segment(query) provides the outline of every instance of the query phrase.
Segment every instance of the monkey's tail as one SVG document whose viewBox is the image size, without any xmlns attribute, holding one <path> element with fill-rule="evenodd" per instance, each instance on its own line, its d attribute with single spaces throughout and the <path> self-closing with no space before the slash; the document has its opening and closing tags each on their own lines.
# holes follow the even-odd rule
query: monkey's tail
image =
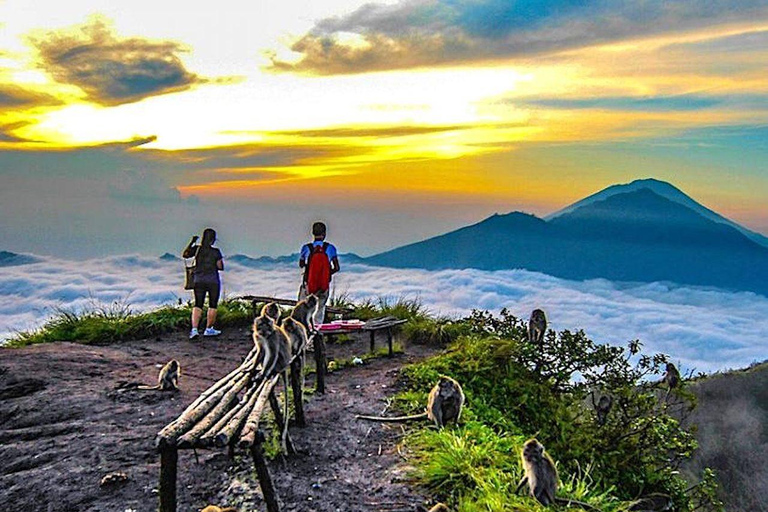
<svg viewBox="0 0 768 512">
<path fill-rule="evenodd" d="M 556 497 L 555 502 L 570 508 L 571 505 L 575 505 L 585 510 L 589 510 L 595 512 L 602 512 L 599 508 L 584 502 L 573 499 L 561 498 Z"/>
<path fill-rule="evenodd" d="M 420 414 L 416 415 L 396 417 L 382 417 L 374 416 L 356 415 L 355 418 L 359 420 L 363 420 L 381 422 L 394 422 L 398 423 L 411 421 L 425 419 L 429 416 L 426 412 Z"/>
<path fill-rule="evenodd" d="M 153 386 L 140 385 L 135 388 L 135 389 L 142 390 L 148 390 L 157 391 L 161 390 L 161 385 L 157 384 L 159 385 Z"/>
</svg>

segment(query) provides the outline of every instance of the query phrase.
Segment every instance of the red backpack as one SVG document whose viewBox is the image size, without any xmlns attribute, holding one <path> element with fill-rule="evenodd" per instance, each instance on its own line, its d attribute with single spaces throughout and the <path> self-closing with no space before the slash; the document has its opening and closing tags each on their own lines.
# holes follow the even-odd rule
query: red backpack
<svg viewBox="0 0 768 512">
<path fill-rule="evenodd" d="M 307 261 L 307 267 L 305 271 L 305 278 L 307 293 L 312 294 L 321 291 L 326 291 L 330 289 L 331 273 L 330 262 L 326 252 L 329 242 L 325 242 L 321 245 L 307 244 L 310 252 Z"/>
</svg>

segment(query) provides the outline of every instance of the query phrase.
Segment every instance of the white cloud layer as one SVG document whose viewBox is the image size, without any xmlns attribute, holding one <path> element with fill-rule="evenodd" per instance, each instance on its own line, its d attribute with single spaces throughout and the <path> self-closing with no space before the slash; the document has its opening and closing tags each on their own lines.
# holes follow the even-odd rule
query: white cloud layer
<svg viewBox="0 0 768 512">
<path fill-rule="evenodd" d="M 641 339 L 647 352 L 664 352 L 686 369 L 705 371 L 742 367 L 767 358 L 765 335 L 768 331 L 768 298 L 748 292 L 736 292 L 680 286 L 668 283 L 634 284 L 616 284 L 605 280 L 569 281 L 522 270 L 505 271 L 455 270 L 434 271 L 390 269 L 348 263 L 334 281 L 336 294 L 346 293 L 354 300 L 386 296 L 394 300 L 401 297 L 417 298 L 434 314 L 455 316 L 465 315 L 475 308 L 497 312 L 504 306 L 525 319 L 534 307 L 546 309 L 552 327 L 556 329 L 584 329 L 591 338 L 601 343 L 624 344 L 631 339 Z M 40 257 L 40 262 L 17 266 L 0 267 L 0 340 L 11 336 L 14 332 L 38 327 L 59 307 L 78 309 L 91 307 L 95 304 L 128 303 L 137 311 L 174 303 L 181 297 L 186 301 L 192 294 L 182 289 L 182 262 L 128 255 L 93 260 L 71 261 Z M 224 293 L 228 295 L 251 294 L 294 297 L 299 279 L 299 268 L 293 265 L 263 264 L 253 267 L 228 260 L 226 272 L 222 274 Z"/>
</svg>

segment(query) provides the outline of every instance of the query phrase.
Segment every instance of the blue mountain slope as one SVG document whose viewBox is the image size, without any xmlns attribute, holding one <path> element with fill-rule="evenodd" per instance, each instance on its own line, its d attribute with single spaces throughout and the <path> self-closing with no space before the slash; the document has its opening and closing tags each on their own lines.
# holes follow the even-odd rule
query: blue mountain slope
<svg viewBox="0 0 768 512">
<path fill-rule="evenodd" d="M 604 200 L 614 195 L 646 189 L 650 190 L 661 196 L 685 206 L 700 214 L 710 220 L 730 226 L 736 229 L 753 241 L 768 248 L 768 237 L 750 230 L 698 203 L 672 184 L 658 180 L 650 178 L 637 180 L 627 184 L 617 184 L 606 188 L 544 218 L 548 221 L 571 212 L 580 207 L 599 201 Z"/>
<path fill-rule="evenodd" d="M 5 251 L 0 251 L 0 267 L 17 266 L 29 264 L 34 263 L 41 261 L 37 258 L 32 256 Z"/>
<path fill-rule="evenodd" d="M 647 282 L 663 280 L 687 284 L 714 286 L 768 294 L 768 249 L 754 242 L 734 228 L 707 218 L 690 208 L 661 196 L 645 187 L 634 191 L 610 195 L 606 199 L 587 203 L 548 221 L 522 213 L 493 216 L 479 223 L 421 242 L 402 247 L 368 258 L 367 263 L 386 266 L 435 269 L 452 268 L 475 268 L 491 270 L 522 268 L 570 279 L 605 278 L 614 280 Z"/>
</svg>

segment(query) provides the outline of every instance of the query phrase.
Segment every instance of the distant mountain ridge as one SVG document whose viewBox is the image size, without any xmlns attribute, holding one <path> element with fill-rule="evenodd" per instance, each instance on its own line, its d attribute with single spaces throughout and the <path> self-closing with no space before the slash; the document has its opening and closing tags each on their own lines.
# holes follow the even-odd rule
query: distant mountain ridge
<svg viewBox="0 0 768 512">
<path fill-rule="evenodd" d="M 551 220 L 565 214 L 569 213 L 578 208 L 610 197 L 617 194 L 635 191 L 643 189 L 648 189 L 663 197 L 688 207 L 705 217 L 716 222 L 725 224 L 733 227 L 755 242 L 768 248 L 768 237 L 756 232 L 752 231 L 698 203 L 672 184 L 651 178 L 636 180 L 630 183 L 613 185 L 570 205 L 563 209 L 544 217 L 545 220 Z"/>
<path fill-rule="evenodd" d="M 661 182 L 654 181 L 651 187 L 632 187 L 596 194 L 545 219 L 519 212 L 492 216 L 476 224 L 423 241 L 397 248 L 365 259 L 366 263 L 384 266 L 427 269 L 472 268 L 495 270 L 522 268 L 568 279 L 602 278 L 619 281 L 663 281 L 750 291 L 768 295 L 768 248 L 756 242 L 728 223 L 712 220 L 712 215 L 704 215 L 694 200 L 672 200 L 656 192 Z M 667 183 L 669 188 L 685 194 Z"/>
<path fill-rule="evenodd" d="M 19 254 L 8 251 L 0 251 L 0 267 L 17 266 L 29 264 L 38 262 L 41 260 L 39 258 L 32 256 L 23 254 Z"/>
</svg>

